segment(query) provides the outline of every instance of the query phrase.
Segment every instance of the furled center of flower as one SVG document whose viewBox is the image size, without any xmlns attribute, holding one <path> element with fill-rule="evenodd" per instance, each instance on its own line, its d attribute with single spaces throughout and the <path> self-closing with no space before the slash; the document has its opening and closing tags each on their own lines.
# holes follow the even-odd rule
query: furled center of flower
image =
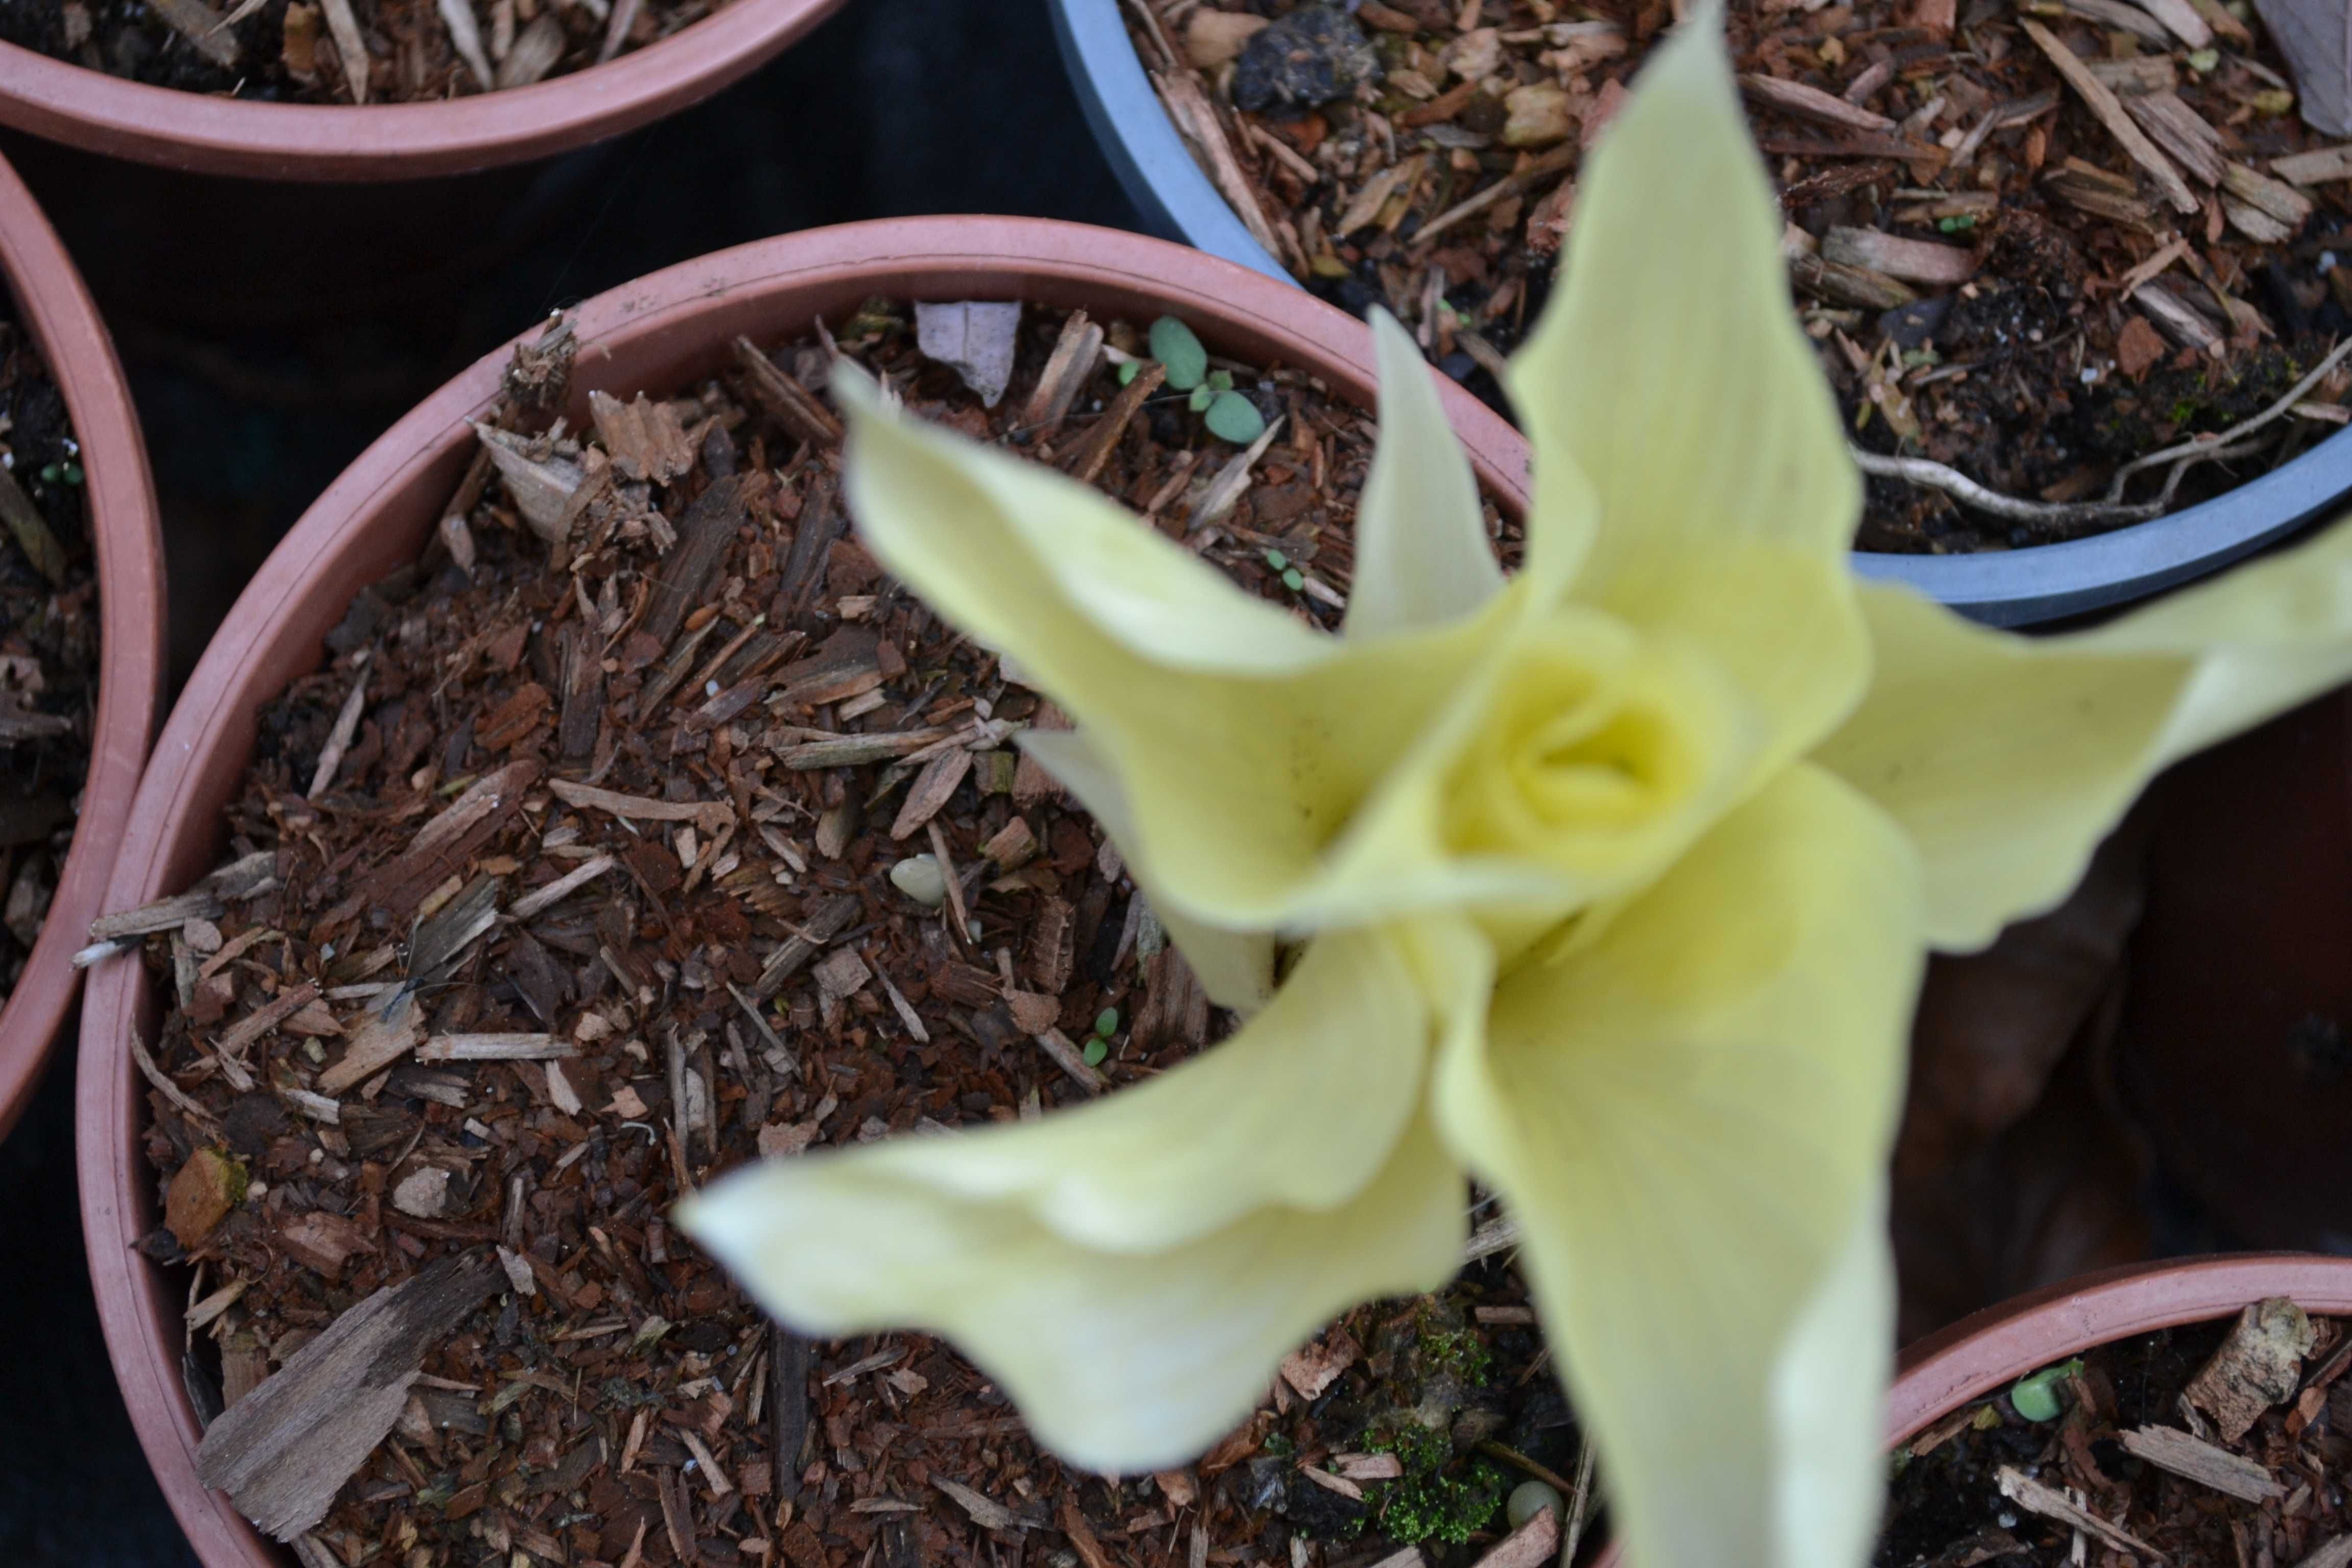
<svg viewBox="0 0 2352 1568">
<path fill-rule="evenodd" d="M 1720 675 L 1697 654 L 1642 638 L 1615 618 L 1581 609 L 1559 612 L 1528 630 L 1496 677 L 1483 718 L 1454 764 L 1444 795 L 1447 847 L 1458 854 L 1533 863 L 1563 878 L 1568 892 L 1533 908 L 1491 913 L 1503 928 L 1540 928 L 1655 876 L 1726 804 L 1721 785 L 1742 747 L 1736 707 Z"/>
</svg>

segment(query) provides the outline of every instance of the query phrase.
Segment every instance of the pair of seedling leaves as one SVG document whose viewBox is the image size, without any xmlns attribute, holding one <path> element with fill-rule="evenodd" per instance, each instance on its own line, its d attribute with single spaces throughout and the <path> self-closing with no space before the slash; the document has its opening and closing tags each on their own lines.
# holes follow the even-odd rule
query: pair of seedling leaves
<svg viewBox="0 0 2352 1568">
<path fill-rule="evenodd" d="M 1245 446 L 1264 433 L 1265 418 L 1252 400 L 1234 390 L 1231 373 L 1209 370 L 1207 351 L 1189 327 L 1174 317 L 1163 316 L 1153 321 L 1149 333 L 1150 356 L 1165 368 L 1165 384 L 1173 391 L 1189 394 L 1189 408 L 1202 415 L 1203 424 L 1212 434 L 1233 444 Z M 1140 368 L 1141 361 L 1130 359 L 1119 364 L 1118 375 L 1122 385 L 1131 383 Z"/>
</svg>

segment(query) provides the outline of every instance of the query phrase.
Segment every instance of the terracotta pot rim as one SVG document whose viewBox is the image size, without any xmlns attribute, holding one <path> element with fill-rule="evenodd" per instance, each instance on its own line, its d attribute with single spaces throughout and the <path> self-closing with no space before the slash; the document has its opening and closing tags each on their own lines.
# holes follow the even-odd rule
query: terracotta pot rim
<svg viewBox="0 0 2352 1568">
<path fill-rule="evenodd" d="M 824 292 L 849 299 L 898 287 L 920 298 L 979 294 L 1103 300 L 1124 313 L 1159 306 L 1188 317 L 1206 338 L 1265 342 L 1269 355 L 1325 375 L 1343 395 L 1369 404 L 1374 361 L 1364 324 L 1299 291 L 1195 251 L 1130 234 L 1034 218 L 950 217 L 883 220 L 806 232 L 738 247 L 666 269 L 589 300 L 572 314 L 581 345 L 574 391 L 596 383 L 596 365 L 645 345 L 725 333 L 730 312 L 765 311 L 781 325 L 806 319 L 807 301 Z M 256 574 L 206 651 L 170 717 L 126 829 L 105 906 L 129 908 L 165 892 L 176 854 L 184 869 L 216 842 L 216 823 L 195 811 L 205 783 L 241 773 L 255 707 L 277 689 L 258 693 L 264 657 L 285 668 L 291 617 L 347 578 L 329 574 L 400 527 L 395 508 L 461 452 L 467 419 L 494 397 L 511 344 L 460 374 L 380 437 L 316 501 Z M 123 1045 L 131 1032 L 150 1033 L 149 984 L 132 954 L 105 960 L 91 970 L 77 1090 L 78 1175 L 92 1281 L 112 1363 L 150 1463 L 200 1559 L 214 1568 L 283 1561 L 196 1473 L 193 1455 L 199 1434 L 180 1373 L 180 1310 L 132 1243 L 153 1223 L 154 1192 L 140 1145 L 145 1086 Z M 1442 389 L 1482 480 L 1500 502 L 1524 507 L 1526 447 L 1509 426 L 1457 386 Z"/>
<path fill-rule="evenodd" d="M 1916 1342 L 1902 1352 L 1886 1405 L 1886 1442 L 1890 1447 L 1907 1440 L 1943 1415 L 2032 1372 L 2085 1350 L 2144 1332 L 2221 1319 L 2266 1297 L 2287 1296 L 2310 1310 L 2334 1314 L 2352 1312 L 2352 1258 L 2295 1253 L 2242 1253 L 2131 1264 L 2070 1279 L 1985 1309 Z M 1627 1568 L 1623 1553 L 1612 1543 L 1591 1568 Z"/>
<path fill-rule="evenodd" d="M 162 539 L 157 505 L 138 418 L 109 334 L 76 268 L 29 192 L 5 161 L 0 159 L 0 264 L 23 321 L 67 406 L 82 458 L 99 598 L 100 635 L 99 696 L 93 721 L 91 756 L 75 832 L 47 916 L 18 984 L 0 1009 L 0 1137 L 5 1137 L 30 1095 L 79 990 L 80 975 L 71 962 L 99 909 L 146 757 L 160 703 L 166 623 Z"/>
<path fill-rule="evenodd" d="M 549 155 L 625 132 L 709 96 L 779 53 L 830 14 L 844 0 L 732 0 L 731 4 L 659 41 L 601 65 L 527 86 L 438 101 L 357 105 L 287 104 L 249 101 L 133 82 L 9 44 L 0 44 L 0 122 L 90 151 L 197 173 L 301 181 L 373 181 L 447 175 Z"/>
</svg>

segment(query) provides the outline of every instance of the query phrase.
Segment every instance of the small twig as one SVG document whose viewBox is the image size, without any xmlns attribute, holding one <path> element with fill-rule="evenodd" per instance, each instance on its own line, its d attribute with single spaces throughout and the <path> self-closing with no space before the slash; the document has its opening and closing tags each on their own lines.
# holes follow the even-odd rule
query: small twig
<svg viewBox="0 0 2352 1568">
<path fill-rule="evenodd" d="M 1481 1440 L 1472 1446 L 1477 1450 L 1513 1465 L 1559 1491 L 1564 1503 L 1575 1489 L 1573 1483 L 1529 1457 L 1498 1441 L 1490 1438 Z"/>
<path fill-rule="evenodd" d="M 1925 458 L 1884 456 L 1851 447 L 1851 456 L 1864 473 L 1940 490 L 1974 510 L 2014 521 L 2043 525 L 2137 521 L 2155 517 L 2163 510 L 2163 500 L 2123 506 L 2104 502 L 2048 503 L 2021 500 L 1990 489 L 1948 466 Z"/>
<path fill-rule="evenodd" d="M 2256 416 L 2233 426 L 2227 434 L 2232 444 L 2286 415 L 2352 352 L 2352 338 L 2347 338 L 2283 396 Z M 2218 445 L 2218 441 L 2193 439 L 2137 459 L 2121 468 L 2110 487 L 2110 500 L 2120 497 L 2125 481 L 2134 473 L 2177 458 L 2193 459 L 2200 449 Z"/>
<path fill-rule="evenodd" d="M 1570 1517 L 1563 1528 L 1560 1560 L 1561 1568 L 1570 1568 L 1591 1511 L 1597 1450 L 1589 1436 L 1580 1436 L 1579 1463 L 1575 1489 L 1570 1500 Z"/>
</svg>

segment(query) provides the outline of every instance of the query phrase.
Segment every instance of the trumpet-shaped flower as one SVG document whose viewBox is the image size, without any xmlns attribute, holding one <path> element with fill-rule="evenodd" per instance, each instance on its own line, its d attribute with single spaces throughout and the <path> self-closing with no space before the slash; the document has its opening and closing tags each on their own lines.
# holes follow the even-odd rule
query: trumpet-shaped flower
<svg viewBox="0 0 2352 1568">
<path fill-rule="evenodd" d="M 1044 1442 L 1076 1462 L 1131 1472 L 1188 1458 L 1249 1412 L 1284 1354 L 1353 1302 L 1442 1286 L 1460 1261 L 1468 1178 L 1488 1184 L 1516 1214 L 1540 1318 L 1606 1469 L 1615 1521 L 1643 1568 L 1859 1564 L 1878 1519 L 1878 1418 L 1893 1330 L 1883 1202 L 1910 1009 L 1927 951 L 1969 948 L 2060 900 L 2143 783 L 2171 760 L 2352 676 L 2352 533 L 2343 531 L 2092 632 L 2032 640 L 1977 628 L 1902 589 L 1858 583 L 1846 554 L 1861 497 L 1833 403 L 1788 310 L 1777 215 L 1710 18 L 1663 46 L 1585 173 L 1560 286 L 1508 379 L 1535 456 L 1525 569 L 1505 579 L 1428 371 L 1394 321 L 1376 321 L 1382 431 L 1360 508 L 1353 595 L 1337 637 L 1255 599 L 1087 489 L 899 416 L 847 371 L 848 495 L 868 546 L 948 620 L 1017 661 L 1077 724 L 1024 741 L 1102 823 L 1213 997 L 1248 1016 L 1234 1037 L 1145 1084 L 1031 1124 L 893 1141 L 762 1164 L 713 1187 L 680 1216 L 780 1317 L 817 1334 L 912 1325 L 949 1334 L 1012 1394 Z M 1276 943 L 1305 944 L 1277 991 Z"/>
</svg>

